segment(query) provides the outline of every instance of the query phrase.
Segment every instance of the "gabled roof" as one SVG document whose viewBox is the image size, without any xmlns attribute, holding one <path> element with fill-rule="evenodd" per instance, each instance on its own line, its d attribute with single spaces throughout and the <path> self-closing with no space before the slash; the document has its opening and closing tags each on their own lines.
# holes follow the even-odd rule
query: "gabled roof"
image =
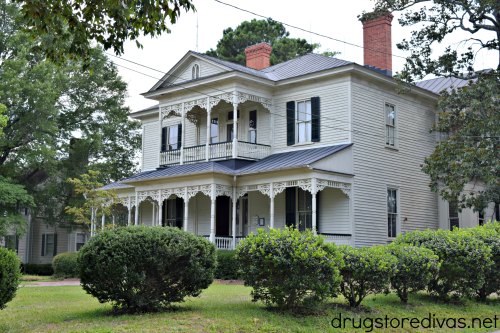
<svg viewBox="0 0 500 333">
<path fill-rule="evenodd" d="M 439 94 L 444 91 L 449 91 L 455 88 L 460 88 L 469 84 L 470 80 L 452 77 L 440 77 L 431 79 L 415 82 L 416 86 L 430 91 L 434 93 Z"/>
</svg>

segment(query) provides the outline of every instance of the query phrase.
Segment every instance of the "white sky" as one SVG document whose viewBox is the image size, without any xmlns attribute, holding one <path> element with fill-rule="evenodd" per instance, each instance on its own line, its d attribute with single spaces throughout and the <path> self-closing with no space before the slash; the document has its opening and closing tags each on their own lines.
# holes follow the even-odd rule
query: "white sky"
<svg viewBox="0 0 500 333">
<path fill-rule="evenodd" d="M 211 0 L 193 0 L 198 12 L 182 13 L 176 24 L 171 26 L 171 33 L 154 39 L 144 37 L 140 39 L 144 49 L 137 48 L 134 42 L 127 42 L 122 57 L 165 72 L 175 65 L 188 50 L 196 50 L 202 52 L 215 47 L 225 28 L 238 26 L 243 20 L 262 19 Z M 325 35 L 359 45 L 363 45 L 362 26 L 356 17 L 364 11 L 370 11 L 373 7 L 373 0 L 353 0 L 349 1 L 329 0 L 310 0 L 306 1 L 290 0 L 223 0 L 234 5 L 277 20 Z M 146 99 L 140 95 L 154 85 L 157 80 L 118 66 L 120 74 L 127 83 L 129 96 L 125 102 L 133 112 L 155 104 L 156 101 Z M 287 27 L 291 37 L 305 38 L 310 42 L 321 44 L 320 51 L 328 50 L 341 52 L 339 58 L 363 64 L 363 49 L 324 38 Z M 396 43 L 410 38 L 411 28 L 402 28 L 397 21 L 399 15 L 397 13 L 392 23 L 393 54 L 405 56 L 396 47 Z M 481 51 L 476 58 L 476 69 L 495 68 L 498 61 L 496 52 Z M 111 57 L 116 64 L 128 67 L 160 79 L 163 74 Z M 393 56 L 393 72 L 400 70 L 405 60 Z M 458 35 L 446 40 L 447 44 L 456 47 L 464 35 Z M 198 33 L 198 49 L 196 44 Z"/>
</svg>

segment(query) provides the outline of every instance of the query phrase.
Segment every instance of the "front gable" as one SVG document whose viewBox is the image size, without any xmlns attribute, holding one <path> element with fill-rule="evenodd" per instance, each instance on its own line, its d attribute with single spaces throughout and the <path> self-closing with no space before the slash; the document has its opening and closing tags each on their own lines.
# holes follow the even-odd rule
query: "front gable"
<svg viewBox="0 0 500 333">
<path fill-rule="evenodd" d="M 162 79 L 155 84 L 148 92 L 151 92 L 161 88 L 184 83 L 197 79 L 201 79 L 225 72 L 230 71 L 231 69 L 220 64 L 216 63 L 204 58 L 193 52 L 189 51 L 181 60 L 164 75 Z"/>
</svg>

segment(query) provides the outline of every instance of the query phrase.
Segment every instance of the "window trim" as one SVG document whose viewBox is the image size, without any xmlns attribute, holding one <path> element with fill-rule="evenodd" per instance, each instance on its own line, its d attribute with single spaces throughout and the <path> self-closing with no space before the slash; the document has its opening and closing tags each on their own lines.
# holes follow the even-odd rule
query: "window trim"
<svg viewBox="0 0 500 333">
<path fill-rule="evenodd" d="M 87 234 L 84 232 L 76 232 L 75 235 L 75 251 L 79 251 L 78 244 L 82 244 L 82 246 L 85 245 L 88 240 L 87 238 Z M 84 241 L 83 243 L 79 243 L 78 240 L 78 235 L 83 235 L 84 239 Z"/>
<path fill-rule="evenodd" d="M 210 144 L 220 143 L 220 123 L 219 119 L 221 119 L 217 116 L 218 117 L 211 117 L 210 120 Z M 212 125 L 215 125 L 217 126 L 217 136 L 213 136 Z M 214 142 L 213 138 L 217 138 L 217 142 Z M 212 122 L 217 119 L 217 123 L 215 124 Z"/>
<path fill-rule="evenodd" d="M 57 234 L 55 233 L 43 233 L 42 236 L 42 252 L 41 256 L 45 257 L 46 256 L 53 256 L 58 253 L 57 252 Z M 52 236 L 52 245 L 53 243 L 52 249 L 52 253 L 47 252 L 48 246 L 47 247 L 48 242 L 47 241 L 49 236 Z"/>
<path fill-rule="evenodd" d="M 312 103 L 311 98 L 307 99 L 297 100 L 295 102 L 295 145 L 300 145 L 312 143 Z M 299 121 L 299 116 L 298 118 L 299 110 L 299 103 L 305 103 L 306 107 L 306 116 L 307 114 L 307 103 L 309 103 L 309 113 L 310 119 L 305 121 Z M 306 140 L 304 141 L 299 141 L 299 124 L 306 124 Z"/>
<path fill-rule="evenodd" d="M 387 235 L 388 239 L 393 239 L 398 236 L 401 232 L 400 217 L 401 213 L 400 204 L 400 190 L 398 186 L 392 186 L 388 185 L 386 189 L 386 207 L 387 225 L 388 229 L 387 230 Z M 389 191 L 393 189 L 396 193 L 396 211 L 395 213 L 389 212 L 388 200 L 389 196 Z M 389 214 L 391 214 L 395 215 L 395 235 L 391 236 L 389 232 Z"/>
<path fill-rule="evenodd" d="M 178 140 L 179 130 L 179 125 L 181 125 L 180 121 L 179 123 L 172 124 L 167 126 L 163 126 L 167 128 L 166 139 L 166 143 L 165 141 L 166 147 L 166 151 L 169 151 L 176 150 L 180 149 Z M 170 133 L 172 128 L 176 128 L 177 134 L 176 132 L 175 143 L 176 148 L 172 149 L 171 148 L 172 144 L 170 142 Z"/>
<path fill-rule="evenodd" d="M 398 150 L 399 148 L 398 136 L 399 120 L 398 110 L 397 109 L 396 104 L 388 101 L 385 101 L 383 105 L 384 123 L 384 127 L 385 147 L 392 149 Z M 388 124 L 387 119 L 388 114 L 387 113 L 387 106 L 392 106 L 394 114 L 394 125 Z M 393 132 L 393 144 L 389 144 L 389 128 L 392 128 Z"/>
<path fill-rule="evenodd" d="M 195 80 L 201 77 L 201 68 L 200 66 L 197 62 L 193 64 L 191 68 L 191 79 L 194 80 Z"/>
<path fill-rule="evenodd" d="M 296 187 L 295 194 L 295 213 L 296 217 L 295 220 L 296 224 L 296 228 L 302 231 L 310 230 L 312 230 L 312 218 L 313 214 L 312 207 L 312 196 L 311 192 L 303 190 L 302 188 L 298 187 Z M 299 196 L 300 196 L 299 192 L 301 192 L 305 193 L 306 200 L 310 199 L 310 210 L 300 210 L 299 203 Z M 301 214 L 307 214 L 307 216 L 310 216 L 311 220 L 311 226 L 309 229 L 307 225 L 307 219 L 305 225 L 303 226 L 303 230 L 302 229 L 300 225 L 300 218 Z M 306 208 L 307 206 L 307 201 L 306 203 Z"/>
</svg>

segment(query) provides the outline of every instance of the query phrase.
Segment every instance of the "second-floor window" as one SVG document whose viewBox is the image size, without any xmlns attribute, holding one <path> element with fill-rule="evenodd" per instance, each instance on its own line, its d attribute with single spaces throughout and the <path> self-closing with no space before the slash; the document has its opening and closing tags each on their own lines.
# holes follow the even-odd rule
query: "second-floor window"
<svg viewBox="0 0 500 333">
<path fill-rule="evenodd" d="M 251 143 L 257 143 L 257 112 L 258 111 L 254 110 L 249 112 L 249 124 L 248 129 L 249 127 L 248 136 L 248 141 Z"/>
<path fill-rule="evenodd" d="M 287 119 L 287 145 L 292 145 L 300 143 L 316 142 L 320 141 L 320 97 L 314 97 L 310 99 L 298 101 L 291 101 L 286 103 Z"/>
<path fill-rule="evenodd" d="M 181 148 L 182 132 L 182 124 L 177 124 L 175 125 L 167 126 L 162 129 L 162 142 L 161 147 L 162 151 L 176 150 Z"/>
<path fill-rule="evenodd" d="M 395 106 L 391 104 L 387 103 L 385 104 L 386 132 L 386 145 L 394 147 L 396 144 L 396 113 Z"/>
</svg>

